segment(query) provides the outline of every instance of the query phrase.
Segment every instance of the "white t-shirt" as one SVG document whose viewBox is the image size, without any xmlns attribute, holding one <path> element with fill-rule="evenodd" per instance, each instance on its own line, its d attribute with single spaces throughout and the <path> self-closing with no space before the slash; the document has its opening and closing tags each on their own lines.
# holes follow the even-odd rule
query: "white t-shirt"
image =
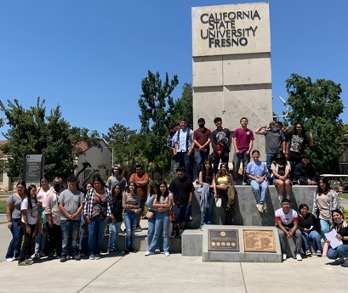
<svg viewBox="0 0 348 293">
<path fill-rule="evenodd" d="M 27 210 L 27 214 L 28 224 L 31 225 L 36 225 L 38 217 L 38 206 L 36 202 L 32 198 L 32 209 L 29 210 L 28 207 L 28 199 L 26 196 L 21 203 L 21 211 L 26 210 Z M 24 224 L 25 222 L 23 216 L 22 215 L 21 220 Z"/>
<path fill-rule="evenodd" d="M 45 197 L 46 197 L 46 195 L 49 190 L 49 189 L 46 191 L 44 191 L 40 186 L 40 188 L 37 194 L 37 200 L 42 203 L 43 202 Z"/>
<path fill-rule="evenodd" d="M 298 222 L 298 215 L 296 211 L 292 209 L 291 208 L 288 214 L 286 214 L 284 213 L 282 208 L 276 210 L 275 214 L 276 222 L 281 221 L 284 226 L 291 226 L 295 223 L 293 222 Z"/>
</svg>

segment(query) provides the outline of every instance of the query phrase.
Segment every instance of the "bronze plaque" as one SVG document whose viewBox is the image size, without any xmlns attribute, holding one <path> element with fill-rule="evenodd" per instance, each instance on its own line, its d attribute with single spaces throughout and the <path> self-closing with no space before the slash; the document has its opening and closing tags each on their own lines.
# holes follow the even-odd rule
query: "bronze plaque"
<svg viewBox="0 0 348 293">
<path fill-rule="evenodd" d="M 244 247 L 244 251 L 249 252 L 276 252 L 276 244 L 275 240 L 274 231 L 272 230 L 243 230 Z"/>
<path fill-rule="evenodd" d="M 209 242 L 208 251 L 218 251 L 239 252 L 240 250 L 239 245 L 238 230 L 234 229 L 235 230 L 215 229 L 209 229 L 208 232 L 208 240 Z"/>
</svg>

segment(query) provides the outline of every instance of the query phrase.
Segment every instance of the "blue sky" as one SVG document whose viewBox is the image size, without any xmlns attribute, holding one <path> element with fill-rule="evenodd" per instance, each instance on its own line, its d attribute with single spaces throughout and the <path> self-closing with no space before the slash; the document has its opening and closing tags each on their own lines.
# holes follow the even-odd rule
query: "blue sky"
<svg viewBox="0 0 348 293">
<path fill-rule="evenodd" d="M 35 105 L 38 96 L 46 100 L 47 112 L 60 104 L 63 116 L 72 126 L 83 127 L 106 134 L 109 128 L 115 123 L 120 123 L 132 129 L 140 129 L 138 100 L 141 94 L 141 80 L 147 76 L 147 71 L 159 72 L 164 79 L 166 71 L 170 77 L 177 73 L 180 82 L 172 96 L 176 98 L 181 96 L 183 83 L 192 83 L 192 74 L 191 7 L 261 1 L 157 0 L 134 0 L 130 1 L 102 0 L 64 0 L 58 1 L 36 0 L 0 0 L 0 98 L 6 105 L 8 100 L 18 99 L 25 109 Z M 311 77 L 313 81 L 319 78 L 328 79 L 341 84 L 342 92 L 341 97 L 345 106 L 348 106 L 347 56 L 348 48 L 348 19 L 346 15 L 348 8 L 348 1 L 300 0 L 285 1 L 270 0 L 270 9 L 272 53 L 273 111 L 279 114 L 285 110 L 277 96 L 286 97 L 285 80 L 293 73 Z M 348 123 L 347 108 L 341 117 L 344 123 Z M 0 131 L 6 133 L 6 125 Z"/>
</svg>

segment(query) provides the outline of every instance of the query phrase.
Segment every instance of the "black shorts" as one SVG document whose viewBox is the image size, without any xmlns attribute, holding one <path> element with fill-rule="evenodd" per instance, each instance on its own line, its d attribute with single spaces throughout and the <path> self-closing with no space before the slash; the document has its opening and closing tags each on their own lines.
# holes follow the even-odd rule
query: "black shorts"
<svg viewBox="0 0 348 293">
<path fill-rule="evenodd" d="M 175 215 L 175 222 L 173 223 L 188 222 L 191 220 L 192 205 L 189 203 L 185 203 L 187 204 L 174 204 L 173 208 Z"/>
</svg>

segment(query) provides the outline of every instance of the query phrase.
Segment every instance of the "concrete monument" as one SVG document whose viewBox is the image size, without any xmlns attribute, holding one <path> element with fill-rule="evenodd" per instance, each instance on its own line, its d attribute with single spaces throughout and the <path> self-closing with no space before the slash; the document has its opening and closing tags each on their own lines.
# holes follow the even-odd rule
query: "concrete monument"
<svg viewBox="0 0 348 293">
<path fill-rule="evenodd" d="M 193 120 L 197 121 L 199 117 L 205 118 L 207 128 L 214 129 L 213 119 L 218 116 L 222 118 L 224 127 L 228 127 L 232 131 L 239 127 L 240 118 L 244 116 L 249 120 L 249 128 L 253 130 L 264 124 L 268 125 L 273 116 L 272 107 L 271 53 L 270 36 L 269 3 L 251 3 L 247 4 L 192 7 L 192 47 L 193 77 L 192 81 L 193 89 Z M 264 137 L 255 137 L 254 148 L 264 152 Z M 230 156 L 230 160 L 232 160 L 233 151 Z"/>
</svg>

